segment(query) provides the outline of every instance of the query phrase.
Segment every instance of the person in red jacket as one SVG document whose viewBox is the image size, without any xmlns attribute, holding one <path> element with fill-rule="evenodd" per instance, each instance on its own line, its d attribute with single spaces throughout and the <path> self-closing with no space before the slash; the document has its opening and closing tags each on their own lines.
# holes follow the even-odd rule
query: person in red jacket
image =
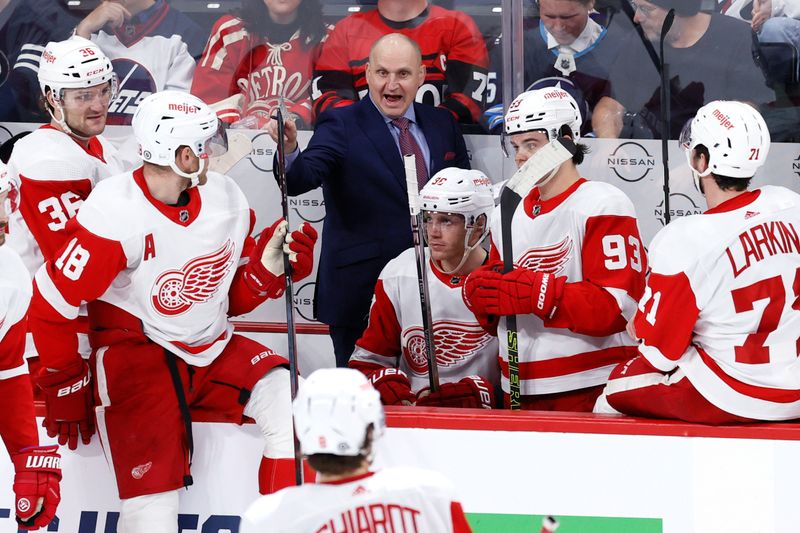
<svg viewBox="0 0 800 533">
<path fill-rule="evenodd" d="M 282 97 L 289 112 L 301 128 L 312 125 L 311 85 L 313 68 L 330 27 L 323 23 L 319 0 L 245 0 L 240 10 L 222 17 L 215 24 L 194 75 L 191 92 L 207 102 L 217 113 L 220 119 L 236 127 L 255 129 L 265 128 Z"/>
<path fill-rule="evenodd" d="M 447 108 L 458 122 L 465 123 L 476 123 L 483 107 L 484 95 L 488 82 L 488 55 L 481 33 L 472 18 L 462 12 L 449 10 L 431 4 L 426 0 L 377 0 L 377 10 L 351 15 L 338 23 L 325 44 L 315 69 L 312 93 L 316 114 L 330 108 L 348 105 L 365 97 L 368 90 L 365 72 L 371 47 L 381 36 L 392 33 L 400 33 L 414 40 L 420 47 L 426 72 L 424 82 L 417 92 L 417 102 Z"/>
</svg>

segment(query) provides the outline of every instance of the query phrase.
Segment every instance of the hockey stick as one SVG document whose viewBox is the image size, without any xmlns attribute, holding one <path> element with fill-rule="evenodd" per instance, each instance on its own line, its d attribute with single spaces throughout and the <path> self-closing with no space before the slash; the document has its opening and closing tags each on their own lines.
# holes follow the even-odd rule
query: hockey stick
<svg viewBox="0 0 800 533">
<path fill-rule="evenodd" d="M 660 96 L 661 100 L 661 139 L 662 161 L 664 177 L 664 183 L 663 187 L 664 195 L 664 217 L 665 225 L 669 223 L 671 218 L 669 209 L 670 195 L 670 177 L 668 159 L 668 141 L 670 134 L 670 102 L 671 94 L 668 75 L 669 67 L 664 58 L 664 41 L 674 21 L 675 13 L 675 8 L 668 11 L 663 22 L 660 37 L 660 60 L 661 68 L 660 70 L 661 92 Z"/>
<path fill-rule="evenodd" d="M 557 171 L 561 164 L 571 159 L 577 148 L 571 140 L 564 138 L 559 138 L 542 147 L 525 162 L 508 181 L 501 193 L 500 202 L 501 230 L 501 239 L 503 251 L 503 273 L 512 272 L 514 266 L 514 257 L 512 245 L 512 219 L 518 205 L 534 186 Z M 520 395 L 519 360 L 516 315 L 507 315 L 506 320 L 506 344 L 508 356 L 509 404 L 511 411 L 520 409 Z"/>
<path fill-rule="evenodd" d="M 427 278 L 427 264 L 423 239 L 421 235 L 423 222 L 419 195 L 415 157 L 412 153 L 404 156 L 405 171 L 412 230 L 415 251 L 421 309 L 430 387 L 430 392 L 437 392 L 439 388 L 439 379 L 434 340 L 433 324 L 430 305 L 429 288 Z"/>
<path fill-rule="evenodd" d="M 288 354 L 290 377 L 290 386 L 292 400 L 296 397 L 299 384 L 298 375 L 297 346 L 293 298 L 294 294 L 293 283 L 291 276 L 291 265 L 288 254 L 283 255 L 286 288 L 284 295 L 287 321 L 288 347 Z M 277 171 L 276 177 L 280 188 L 282 209 L 282 216 L 288 225 L 289 219 L 289 208 L 286 178 L 284 128 L 284 118 L 285 106 L 281 98 L 281 104 L 277 112 Z M 302 485 L 303 479 L 302 457 L 299 447 L 299 442 L 295 435 L 294 441 L 295 461 L 295 473 L 296 485 Z"/>
<path fill-rule="evenodd" d="M 228 138 L 228 149 L 224 154 L 209 159 L 209 170 L 222 174 L 226 174 L 240 161 L 249 155 L 252 150 L 252 142 L 247 136 L 241 133 L 233 133 Z"/>
</svg>

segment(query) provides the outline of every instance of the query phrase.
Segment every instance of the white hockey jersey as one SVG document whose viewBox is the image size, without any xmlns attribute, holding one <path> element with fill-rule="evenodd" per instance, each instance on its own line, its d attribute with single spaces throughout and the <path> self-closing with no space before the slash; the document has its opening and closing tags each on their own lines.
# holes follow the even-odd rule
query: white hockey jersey
<svg viewBox="0 0 800 533">
<path fill-rule="evenodd" d="M 643 341 L 639 351 L 654 366 L 666 373 L 679 366 L 697 390 L 714 405 L 734 415 L 761 420 L 780 420 L 800 417 L 800 232 L 800 195 L 782 187 L 767 186 L 740 195 L 702 214 L 677 219 L 657 234 L 650 247 L 651 274 L 635 320 L 636 333 Z"/>
<path fill-rule="evenodd" d="M 350 360 L 401 369 L 408 375 L 413 393 L 429 385 L 428 368 L 419 294 L 415 252 L 413 248 L 403 252 L 384 267 L 377 282 L 367 329 L 357 343 Z M 479 375 L 496 384 L 499 372 L 497 338 L 485 332 L 463 302 L 461 294 L 464 277 L 447 275 L 437 269 L 428 261 L 427 268 L 436 355 L 441 383 L 456 382 L 469 375 Z"/>
<path fill-rule="evenodd" d="M 32 276 L 45 260 L 52 259 L 65 242 L 67 221 L 74 217 L 94 186 L 105 178 L 123 171 L 122 162 L 115 148 L 100 135 L 89 140 L 88 150 L 68 135 L 46 124 L 16 143 L 8 164 L 8 170 L 11 177 L 19 186 L 19 209 L 10 216 L 9 225 L 8 245 L 18 252 Z"/>
<path fill-rule="evenodd" d="M 78 213 L 66 248 L 61 257 L 37 272 L 34 305 L 39 294 L 65 321 L 74 318 L 80 302 L 99 300 L 122 310 L 141 321 L 144 335 L 194 366 L 208 366 L 230 341 L 233 330 L 227 315 L 229 308 L 228 293 L 246 247 L 252 245 L 251 231 L 252 217 L 247 201 L 239 187 L 227 176 L 211 172 L 205 185 L 188 189 L 189 202 L 183 207 L 168 206 L 151 197 L 141 168 L 106 180 L 97 187 Z M 50 358 L 69 358 L 75 349 L 55 332 L 45 335 L 34 330 L 38 349 L 45 343 Z"/>
<path fill-rule="evenodd" d="M 19 255 L 6 245 L 0 245 L 0 396 L 3 406 L 0 416 L 0 436 L 7 450 L 11 453 L 38 443 L 32 392 L 28 375 L 28 365 L 23 359 L 27 323 L 26 316 L 32 293 L 31 278 Z"/>
<path fill-rule="evenodd" d="M 17 253 L 5 245 L 0 245 L 0 347 L 5 348 L 4 341 L 10 329 L 26 317 L 32 293 L 31 276 Z M 15 362 L 15 369 L 10 369 L 7 364 L 13 355 L 10 350 L 0 349 L 0 379 L 6 379 L 12 377 L 9 372 L 27 373 L 27 365 L 18 366 L 23 361 Z"/>
<path fill-rule="evenodd" d="M 452 486 L 444 477 L 435 472 L 411 468 L 391 468 L 334 483 L 318 483 L 286 488 L 275 494 L 259 498 L 249 507 L 242 519 L 241 533 L 260 533 L 266 531 L 273 533 L 355 533 L 365 531 L 379 531 L 387 533 L 463 533 L 471 531 L 459 503 L 454 501 Z"/>
<path fill-rule="evenodd" d="M 537 187 L 519 205 L 512 218 L 514 267 L 546 272 L 568 277 L 557 312 L 552 318 L 545 321 L 533 315 L 517 315 L 520 388 L 521 395 L 550 394 L 604 384 L 615 365 L 635 355 L 634 343 L 624 331 L 627 319 L 633 316 L 637 302 L 643 291 L 646 266 L 645 250 L 640 238 L 633 204 L 623 192 L 609 184 L 581 179 L 566 191 L 551 199 L 540 201 Z M 495 210 L 491 221 L 492 259 L 502 259 L 503 253 L 500 210 Z M 509 392 L 507 344 L 501 341 L 500 346 L 503 391 Z M 506 339 L 506 320 L 499 320 L 498 338 Z"/>
</svg>

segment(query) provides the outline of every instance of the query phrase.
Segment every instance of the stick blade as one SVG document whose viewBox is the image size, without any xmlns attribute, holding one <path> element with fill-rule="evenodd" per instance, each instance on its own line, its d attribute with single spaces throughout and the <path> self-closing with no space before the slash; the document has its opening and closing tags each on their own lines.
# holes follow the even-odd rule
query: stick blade
<svg viewBox="0 0 800 533">
<path fill-rule="evenodd" d="M 241 133 L 232 133 L 228 138 L 228 149 L 224 154 L 209 159 L 209 170 L 222 174 L 226 174 L 240 161 L 250 154 L 252 150 L 252 142 L 247 136 Z"/>
</svg>

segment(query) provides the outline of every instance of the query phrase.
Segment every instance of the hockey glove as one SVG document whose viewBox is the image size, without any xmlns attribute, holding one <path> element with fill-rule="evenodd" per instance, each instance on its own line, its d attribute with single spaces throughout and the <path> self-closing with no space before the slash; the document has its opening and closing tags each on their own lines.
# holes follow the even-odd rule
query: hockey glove
<svg viewBox="0 0 800 533">
<path fill-rule="evenodd" d="M 16 498 L 16 519 L 21 528 L 31 530 L 46 527 L 54 517 L 60 500 L 60 491 L 59 482 L 62 476 L 60 466 L 61 457 L 57 452 L 58 446 L 47 446 L 45 447 L 27 447 L 12 455 L 12 459 L 16 474 L 14 480 L 13 488 Z"/>
<path fill-rule="evenodd" d="M 310 275 L 313 269 L 314 247 L 318 237 L 317 232 L 309 222 L 304 222 L 299 229 L 294 231 L 287 236 L 285 240 L 284 251 L 289 254 L 289 259 L 292 269 L 292 280 L 296 282 L 301 280 Z"/>
<path fill-rule="evenodd" d="M 478 408 L 491 409 L 494 405 L 493 385 L 481 376 L 474 375 L 463 378 L 458 382 L 441 384 L 438 392 L 430 392 L 427 388 L 422 390 L 418 395 L 416 404 L 418 406 L 469 408 Z"/>
<path fill-rule="evenodd" d="M 251 254 L 245 279 L 254 290 L 271 298 L 277 298 L 283 295 L 285 289 L 284 272 L 284 253 L 288 254 L 292 267 L 292 281 L 298 281 L 308 276 L 313 268 L 313 250 L 317 237 L 317 232 L 310 224 L 304 223 L 301 228 L 287 235 L 288 224 L 282 217 L 270 227 L 264 230 L 259 237 L 255 248 Z"/>
<path fill-rule="evenodd" d="M 476 313 L 502 316 L 533 313 L 543 319 L 551 317 L 555 314 L 567 277 L 557 277 L 553 274 L 523 269 L 515 269 L 505 274 L 487 270 L 474 271 L 465 282 L 464 291 L 465 299 Z"/>
<path fill-rule="evenodd" d="M 406 374 L 401 370 L 393 368 L 386 368 L 369 374 L 369 379 L 374 387 L 380 394 L 381 400 L 384 405 L 409 405 L 414 403 L 415 397 L 411 390 L 410 382 Z"/>
<path fill-rule="evenodd" d="M 60 445 L 68 444 L 69 448 L 73 450 L 77 448 L 79 432 L 83 444 L 89 444 L 95 429 L 93 406 L 94 402 L 91 383 L 91 374 L 85 361 L 81 360 L 60 371 L 52 372 L 45 368 L 41 369 L 38 376 L 38 385 L 43 391 L 45 396 L 46 412 L 43 425 L 46 429 L 49 437 L 57 437 Z"/>
</svg>

